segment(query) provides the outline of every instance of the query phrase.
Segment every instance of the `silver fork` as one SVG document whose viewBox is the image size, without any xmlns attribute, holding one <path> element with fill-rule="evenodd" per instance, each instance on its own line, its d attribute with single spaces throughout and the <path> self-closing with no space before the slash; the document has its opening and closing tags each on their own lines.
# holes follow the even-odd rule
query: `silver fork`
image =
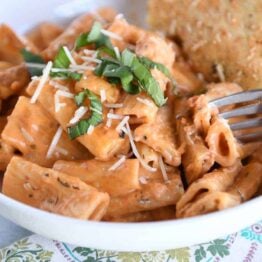
<svg viewBox="0 0 262 262">
<path fill-rule="evenodd" d="M 262 89 L 253 90 L 236 93 L 235 94 L 209 101 L 214 105 L 219 108 L 224 106 L 237 104 L 246 102 L 250 102 L 251 104 L 227 111 L 222 112 L 218 115 L 225 119 L 229 119 L 234 117 L 247 116 L 254 116 L 251 118 L 243 121 L 237 122 L 230 124 L 230 128 L 234 131 L 238 130 L 242 130 L 250 128 L 256 128 L 262 127 Z M 241 135 L 236 135 L 236 138 L 243 142 L 262 141 L 262 130 L 258 129 L 249 133 Z"/>
</svg>

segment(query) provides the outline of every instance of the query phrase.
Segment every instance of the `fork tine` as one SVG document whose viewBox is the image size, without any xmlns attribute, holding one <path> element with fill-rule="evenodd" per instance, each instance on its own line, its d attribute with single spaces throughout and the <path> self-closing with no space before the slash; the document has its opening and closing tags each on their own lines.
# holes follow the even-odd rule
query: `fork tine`
<svg viewBox="0 0 262 262">
<path fill-rule="evenodd" d="M 246 102 L 254 100 L 261 99 L 262 97 L 262 89 L 256 89 L 258 90 L 253 90 L 241 92 L 231 95 L 220 98 L 210 101 L 210 103 L 211 103 L 218 107 L 224 106 L 237 103 Z"/>
<path fill-rule="evenodd" d="M 260 117 L 261 118 L 256 118 L 243 121 L 235 123 L 230 124 L 230 128 L 233 130 L 248 129 L 246 128 L 258 127 L 262 126 L 262 118 Z"/>
<path fill-rule="evenodd" d="M 238 108 L 230 111 L 224 112 L 218 115 L 226 119 L 234 117 L 249 115 L 262 113 L 262 104 L 260 103 L 258 104 L 256 104 L 243 107 Z"/>
<path fill-rule="evenodd" d="M 251 133 L 243 135 L 237 136 L 235 137 L 239 140 L 244 143 L 259 141 L 262 141 L 262 132 L 258 132 L 254 133 Z"/>
</svg>

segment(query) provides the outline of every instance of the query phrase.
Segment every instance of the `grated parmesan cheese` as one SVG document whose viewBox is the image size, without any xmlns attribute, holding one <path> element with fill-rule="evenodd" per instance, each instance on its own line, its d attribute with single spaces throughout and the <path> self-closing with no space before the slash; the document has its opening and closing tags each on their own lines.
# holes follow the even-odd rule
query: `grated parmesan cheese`
<svg viewBox="0 0 262 262">
<path fill-rule="evenodd" d="M 92 62 L 100 64 L 101 62 L 101 60 L 93 57 L 81 56 L 81 59 L 86 62 L 90 62 L 91 63 Z"/>
<path fill-rule="evenodd" d="M 164 181 L 167 182 L 169 180 L 167 174 L 165 166 L 163 161 L 162 156 L 159 156 L 159 165 Z"/>
<path fill-rule="evenodd" d="M 44 86 L 48 79 L 50 72 L 52 68 L 53 63 L 50 61 L 49 61 L 46 66 L 43 70 L 43 74 L 37 87 L 32 97 L 31 98 L 30 103 L 35 103 L 39 96 Z"/>
<path fill-rule="evenodd" d="M 121 156 L 120 159 L 109 168 L 108 171 L 113 171 L 120 167 L 126 160 L 126 157 L 125 156 Z"/>
<path fill-rule="evenodd" d="M 155 172 L 157 169 L 152 167 L 148 165 L 147 164 L 142 158 L 139 153 L 136 147 L 128 122 L 126 124 L 126 128 L 124 127 L 123 126 L 122 131 L 128 135 L 131 147 L 134 154 L 141 164 L 145 169 L 151 172 Z"/>
<path fill-rule="evenodd" d="M 146 177 L 142 176 L 140 177 L 139 178 L 139 182 L 142 184 L 147 184 L 148 183 Z"/>
<path fill-rule="evenodd" d="M 83 71 L 88 70 L 90 70 L 91 71 L 95 69 L 95 67 L 94 66 L 90 66 L 78 65 L 70 65 L 70 69 L 78 71 L 79 70 L 85 70 Z"/>
<path fill-rule="evenodd" d="M 122 105 L 124 104 L 120 103 L 116 104 L 118 103 L 114 104 L 107 103 L 103 105 L 105 105 L 105 107 L 110 108 L 121 108 L 124 106 Z"/>
<path fill-rule="evenodd" d="M 87 131 L 87 134 L 90 135 L 92 134 L 94 130 L 94 126 L 92 125 L 90 125 Z"/>
<path fill-rule="evenodd" d="M 144 98 L 137 97 L 136 99 L 137 101 L 150 107 L 154 107 L 153 103 L 149 100 L 147 99 L 142 99 Z"/>
<path fill-rule="evenodd" d="M 65 46 L 63 46 L 63 49 L 71 64 L 73 65 L 77 65 L 77 64 L 68 48 Z"/>
<path fill-rule="evenodd" d="M 112 119 L 111 118 L 107 118 L 106 127 L 110 128 L 112 124 Z M 111 114 L 113 114 L 114 110 L 113 112 L 113 109 L 110 109 L 109 112 Z"/>
<path fill-rule="evenodd" d="M 85 115 L 88 110 L 88 108 L 84 106 L 79 107 L 76 111 L 75 110 L 74 117 L 69 121 L 70 122 L 68 123 L 72 125 L 75 124 L 80 121 L 81 118 Z"/>
<path fill-rule="evenodd" d="M 216 67 L 216 71 L 220 81 L 223 82 L 225 82 L 225 78 L 223 66 L 220 64 L 216 64 L 215 69 Z"/>
<path fill-rule="evenodd" d="M 93 55 L 97 53 L 97 51 L 95 50 L 84 49 L 83 52 L 85 55 L 90 56 L 88 55 Z"/>
<path fill-rule="evenodd" d="M 101 33 L 104 34 L 104 35 L 116 40 L 121 41 L 123 41 L 123 37 L 113 32 L 103 29 L 101 29 Z"/>
<path fill-rule="evenodd" d="M 119 124 L 117 125 L 116 130 L 118 132 L 120 132 L 122 129 L 127 123 L 130 117 L 129 116 L 125 116 Z"/>
<path fill-rule="evenodd" d="M 115 54 L 117 59 L 120 60 L 121 58 L 119 48 L 115 46 L 114 49 Z"/>
<path fill-rule="evenodd" d="M 54 136 L 50 145 L 46 156 L 48 159 L 51 158 L 51 157 L 53 154 L 56 148 L 56 146 L 58 143 L 62 135 L 63 130 L 61 126 L 57 129 L 57 130 Z"/>
<path fill-rule="evenodd" d="M 65 149 L 57 146 L 55 150 L 57 152 L 61 154 L 66 156 L 69 155 L 69 152 Z"/>
<path fill-rule="evenodd" d="M 58 112 L 62 106 L 63 107 L 67 105 L 64 103 L 60 103 L 60 97 L 64 97 L 73 99 L 74 97 L 75 96 L 71 93 L 66 91 L 60 90 L 58 90 L 55 94 L 54 100 L 55 104 L 55 112 Z"/>
<path fill-rule="evenodd" d="M 33 137 L 22 127 L 21 129 L 20 129 L 22 134 L 27 141 L 31 143 L 35 142 L 34 141 Z"/>
<path fill-rule="evenodd" d="M 61 84 L 53 80 L 50 80 L 49 83 L 51 85 L 55 88 L 58 89 L 65 91 L 69 91 L 68 87 Z"/>
<path fill-rule="evenodd" d="M 107 118 L 117 120 L 123 119 L 124 116 L 122 115 L 110 113 L 108 113 L 107 116 Z"/>
<path fill-rule="evenodd" d="M 101 102 L 107 101 L 106 100 L 106 92 L 103 88 L 101 91 L 100 89 L 100 94 Z"/>
</svg>

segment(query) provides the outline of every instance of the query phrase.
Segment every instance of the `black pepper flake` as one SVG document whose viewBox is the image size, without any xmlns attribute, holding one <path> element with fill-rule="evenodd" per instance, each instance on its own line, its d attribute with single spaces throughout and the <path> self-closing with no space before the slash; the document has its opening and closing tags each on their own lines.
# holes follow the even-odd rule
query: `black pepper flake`
<svg viewBox="0 0 262 262">
<path fill-rule="evenodd" d="M 44 174 L 45 177 L 49 177 L 49 174 L 47 173 Z"/>
<path fill-rule="evenodd" d="M 28 197 L 31 198 L 34 196 L 31 194 L 29 194 Z"/>
<path fill-rule="evenodd" d="M 61 185 L 65 187 L 70 188 L 70 185 L 66 182 L 62 181 L 58 176 L 57 180 Z"/>
<path fill-rule="evenodd" d="M 147 140 L 147 136 L 145 134 L 143 137 L 144 140 Z"/>
<path fill-rule="evenodd" d="M 125 134 L 122 130 L 119 134 L 120 139 L 121 138 L 125 138 Z"/>
<path fill-rule="evenodd" d="M 72 186 L 72 188 L 76 190 L 80 190 L 80 188 L 76 186 Z"/>
</svg>

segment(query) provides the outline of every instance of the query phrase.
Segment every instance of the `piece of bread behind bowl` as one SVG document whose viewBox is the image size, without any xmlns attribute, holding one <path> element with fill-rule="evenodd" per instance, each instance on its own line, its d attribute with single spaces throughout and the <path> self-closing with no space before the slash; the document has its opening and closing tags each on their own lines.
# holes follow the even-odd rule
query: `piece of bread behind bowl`
<svg viewBox="0 0 262 262">
<path fill-rule="evenodd" d="M 191 60 L 195 70 L 204 74 L 205 78 L 209 81 L 213 81 L 224 75 L 226 81 L 239 83 L 244 89 L 257 88 L 262 88 L 262 0 L 256 0 L 249 1 L 243 0 L 176 0 L 149 0 L 149 22 L 152 28 L 166 32 L 170 36 L 180 39 L 184 50 Z"/>
</svg>

